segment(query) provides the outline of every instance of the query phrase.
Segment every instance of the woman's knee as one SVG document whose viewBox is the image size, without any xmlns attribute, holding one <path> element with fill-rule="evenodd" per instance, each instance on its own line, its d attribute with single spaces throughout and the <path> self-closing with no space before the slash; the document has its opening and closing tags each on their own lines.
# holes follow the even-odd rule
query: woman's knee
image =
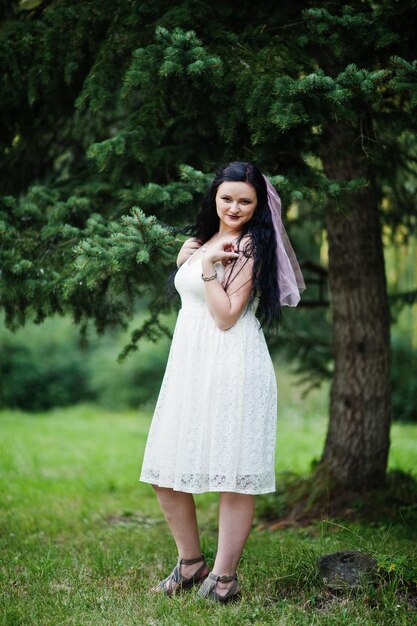
<svg viewBox="0 0 417 626">
<path fill-rule="evenodd" d="M 221 500 L 232 501 L 241 501 L 239 502 L 249 501 L 247 502 L 254 500 L 254 495 L 250 494 L 246 494 L 237 492 L 221 492 L 220 494 L 220 498 Z"/>
<path fill-rule="evenodd" d="M 174 491 L 170 488 L 162 487 L 156 484 L 151 484 L 152 489 L 153 488 L 155 492 L 160 493 L 171 492 Z"/>
</svg>

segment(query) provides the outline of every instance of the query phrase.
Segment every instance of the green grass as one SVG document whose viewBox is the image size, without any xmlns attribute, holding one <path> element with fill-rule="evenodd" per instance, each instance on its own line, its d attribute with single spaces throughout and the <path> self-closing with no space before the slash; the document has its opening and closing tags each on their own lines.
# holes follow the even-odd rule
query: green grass
<svg viewBox="0 0 417 626">
<path fill-rule="evenodd" d="M 232 606 L 216 606 L 199 599 L 194 592 L 169 599 L 149 594 L 147 589 L 170 571 L 176 560 L 175 551 L 151 487 L 137 482 L 150 416 L 136 412 L 108 413 L 93 407 L 81 406 L 37 415 L 6 411 L 0 412 L 0 486 L 1 500 L 0 523 L 0 623 L 10 625 L 179 625 L 183 626 L 267 624 L 286 625 L 335 625 L 417 624 L 417 611 L 411 607 L 398 582 L 403 574 L 405 561 L 409 571 L 417 571 L 416 551 L 411 529 L 400 523 L 351 524 L 346 525 L 323 521 L 305 528 L 271 532 L 254 528 L 244 552 L 239 572 L 243 593 L 242 602 Z M 307 472 L 313 459 L 319 457 L 325 434 L 325 390 L 304 399 L 293 389 L 291 394 L 285 373 L 279 373 L 280 407 L 276 469 Z M 324 589 L 316 571 L 316 556 L 340 549 L 365 549 L 378 556 L 393 573 L 387 580 L 354 593 L 334 595 Z M 407 471 L 417 466 L 417 425 L 397 425 L 393 427 L 390 466 Z M 205 494 L 196 497 L 204 552 L 211 563 L 215 552 L 216 535 L 217 494 Z"/>
</svg>

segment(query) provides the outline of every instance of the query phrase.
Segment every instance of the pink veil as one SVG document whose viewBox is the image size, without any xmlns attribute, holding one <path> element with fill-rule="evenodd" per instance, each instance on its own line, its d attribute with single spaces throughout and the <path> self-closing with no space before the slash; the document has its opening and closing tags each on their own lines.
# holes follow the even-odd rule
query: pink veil
<svg viewBox="0 0 417 626">
<path fill-rule="evenodd" d="M 294 251 L 290 242 L 281 218 L 281 201 L 279 196 L 274 187 L 267 177 L 263 176 L 267 185 L 268 201 L 275 232 L 277 249 L 276 248 L 278 271 L 277 277 L 280 293 L 280 302 L 282 306 L 287 306 L 296 307 L 300 300 L 300 293 L 306 289 L 304 279 Z"/>
</svg>

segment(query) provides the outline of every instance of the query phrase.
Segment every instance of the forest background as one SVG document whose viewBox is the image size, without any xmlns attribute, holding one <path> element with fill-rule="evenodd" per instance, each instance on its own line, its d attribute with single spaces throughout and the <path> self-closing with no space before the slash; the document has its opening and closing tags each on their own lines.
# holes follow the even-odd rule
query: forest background
<svg viewBox="0 0 417 626">
<path fill-rule="evenodd" d="M 269 175 L 282 197 L 285 221 L 308 285 L 300 307 L 285 312 L 279 334 L 266 337 L 278 368 L 289 367 L 297 375 L 294 395 L 322 386 L 330 401 L 321 405 L 321 418 L 328 409 L 327 434 L 305 488 L 317 496 L 319 513 L 333 499 L 379 489 L 404 491 L 409 520 L 415 514 L 413 473 L 387 474 L 392 420 L 417 422 L 417 287 L 416 202 L 417 6 L 415 1 L 289 2 L 253 2 L 208 3 L 197 0 L 140 2 L 21 0 L 2 4 L 0 38 L 0 185 L 0 305 L 5 317 L 0 336 L 0 403 L 6 413 L 12 408 L 33 412 L 87 401 L 114 410 L 131 408 L 149 411 L 159 389 L 179 301 L 168 295 L 167 278 L 174 270 L 175 254 L 185 237 L 175 229 L 192 224 L 203 193 L 217 168 L 230 160 L 253 160 Z M 281 500 L 265 504 L 266 516 L 281 514 Z M 306 513 L 306 490 L 294 489 L 303 506 L 291 510 Z"/>
</svg>

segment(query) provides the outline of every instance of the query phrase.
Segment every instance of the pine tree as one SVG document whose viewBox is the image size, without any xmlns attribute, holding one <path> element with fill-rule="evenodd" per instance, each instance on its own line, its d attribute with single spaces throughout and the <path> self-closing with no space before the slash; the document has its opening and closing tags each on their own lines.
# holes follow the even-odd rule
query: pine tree
<svg viewBox="0 0 417 626">
<path fill-rule="evenodd" d="M 128 322 L 138 299 L 149 304 L 150 317 L 133 336 L 133 343 L 143 335 L 167 332 L 159 321 L 159 313 L 169 308 L 164 286 L 181 239 L 171 227 L 191 223 L 202 194 L 215 168 L 231 159 L 255 160 L 280 189 L 284 206 L 299 210 L 291 224 L 293 232 L 306 220 L 326 227 L 330 244 L 329 279 L 333 315 L 335 370 L 331 403 L 329 432 L 322 465 L 336 482 L 363 488 L 380 482 L 385 475 L 389 438 L 389 317 L 384 270 L 380 220 L 413 226 L 410 194 L 399 183 L 411 161 L 415 124 L 417 53 L 414 41 L 415 3 L 378 1 L 258 3 L 254 14 L 253 3 L 242 1 L 237 9 L 227 3 L 204 3 L 197 0 L 152 3 L 51 1 L 13 2 L 4 13 L 0 48 L 1 114 L 0 297 L 9 327 L 15 327 L 32 315 L 38 322 L 55 312 L 70 312 L 79 324 L 93 318 L 100 330 Z M 390 197 L 388 210 L 381 211 L 381 199 Z"/>
<path fill-rule="evenodd" d="M 332 300 L 335 365 L 330 402 L 330 423 L 320 468 L 341 484 L 362 488 L 373 487 L 383 482 L 387 465 L 391 411 L 390 398 L 390 359 L 389 314 L 375 170 L 385 151 L 379 132 L 382 122 L 397 124 L 395 114 L 405 114 L 403 97 L 407 91 L 409 114 L 415 103 L 412 85 L 415 80 L 417 66 L 392 57 L 392 46 L 398 43 L 400 34 L 392 29 L 391 23 L 399 18 L 399 10 L 383 2 L 378 8 L 356 10 L 349 4 L 331 12 L 325 8 L 305 10 L 304 17 L 309 33 L 308 49 L 313 63 L 320 67 L 295 78 L 285 76 L 277 80 L 277 124 L 283 129 L 308 122 L 323 139 L 316 150 L 323 172 L 334 187 L 333 193 L 339 206 L 335 209 L 329 202 L 325 212 L 329 249 L 329 282 Z M 340 194 L 346 181 L 357 184 L 358 194 Z"/>
</svg>

